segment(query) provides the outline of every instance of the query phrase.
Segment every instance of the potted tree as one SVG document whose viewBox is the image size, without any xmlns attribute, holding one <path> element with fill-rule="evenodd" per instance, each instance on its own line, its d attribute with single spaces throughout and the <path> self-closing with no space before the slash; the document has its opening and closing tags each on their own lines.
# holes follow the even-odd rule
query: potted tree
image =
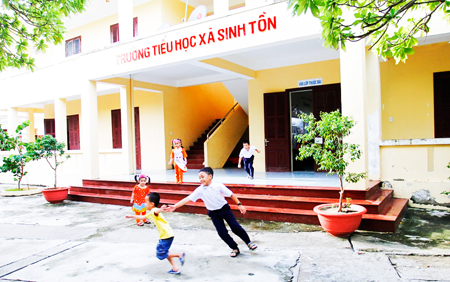
<svg viewBox="0 0 450 282">
<path fill-rule="evenodd" d="M 17 181 L 17 189 L 21 191 L 21 182 L 23 178 L 27 173 L 25 169 L 26 164 L 32 160 L 32 159 L 28 153 L 28 148 L 30 143 L 23 142 L 21 134 L 23 129 L 30 125 L 30 121 L 26 121 L 19 125 L 18 125 L 15 131 L 15 136 L 12 135 L 5 131 L 0 127 L 0 150 L 5 151 L 9 151 L 14 150 L 16 153 L 6 157 L 7 156 L 3 157 L 3 162 L 0 168 L 0 172 L 10 172 L 14 175 L 14 180 Z"/>
<path fill-rule="evenodd" d="M 312 156 L 316 162 L 319 170 L 327 171 L 329 175 L 337 174 L 340 182 L 339 201 L 337 206 L 334 204 L 325 204 L 314 207 L 314 210 L 317 214 L 322 227 L 332 235 L 342 237 L 348 236 L 358 228 L 364 214 L 367 210 L 362 206 L 351 204 L 351 199 L 347 199 L 345 203 L 343 202 L 345 182 L 355 183 L 367 176 L 365 172 L 361 173 L 353 173 L 345 171 L 350 161 L 353 161 L 360 158 L 361 152 L 358 144 L 351 144 L 344 142 L 344 138 L 351 133 L 351 129 L 354 125 L 354 121 L 346 116 L 343 116 L 338 110 L 330 113 L 321 112 L 320 116 L 320 120 L 316 120 L 313 114 L 308 115 L 304 113 L 298 116 L 306 123 L 306 134 L 297 135 L 298 142 L 300 143 L 299 154 L 296 159 L 302 160 Z"/>
<path fill-rule="evenodd" d="M 66 160 L 71 157 L 68 155 L 64 156 L 65 150 L 65 144 L 57 141 L 53 136 L 49 135 L 44 135 L 43 137 L 37 138 L 35 142 L 29 146 L 28 151 L 29 155 L 34 159 L 32 160 L 38 160 L 44 157 L 54 172 L 54 187 L 43 189 L 42 193 L 47 201 L 51 203 L 59 203 L 63 202 L 66 198 L 68 194 L 69 188 L 67 187 L 58 187 L 57 182 L 57 168 Z"/>
</svg>

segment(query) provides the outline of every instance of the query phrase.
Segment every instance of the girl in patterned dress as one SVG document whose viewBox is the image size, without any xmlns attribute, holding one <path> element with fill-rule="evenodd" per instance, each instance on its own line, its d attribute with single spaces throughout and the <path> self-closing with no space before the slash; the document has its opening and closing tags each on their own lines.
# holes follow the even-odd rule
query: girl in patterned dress
<svg viewBox="0 0 450 282">
<path fill-rule="evenodd" d="M 146 195 L 150 193 L 150 189 L 146 184 L 150 182 L 150 178 L 148 176 L 141 174 L 138 179 L 138 175 L 135 176 L 135 179 L 138 184 L 133 189 L 133 190 L 130 201 L 133 204 L 132 209 L 135 213 L 137 215 L 141 215 L 145 216 L 146 214 L 146 208 L 145 199 Z M 136 222 L 138 226 L 143 226 L 144 222 L 147 223 L 151 223 L 149 222 L 140 220 L 141 219 L 136 219 Z"/>
<path fill-rule="evenodd" d="M 187 171 L 187 154 L 181 143 L 181 139 L 173 139 L 172 142 L 172 150 L 170 160 L 168 164 L 170 165 L 174 164 L 175 173 L 176 177 L 176 182 L 178 183 L 182 183 L 183 181 L 183 173 Z"/>
</svg>

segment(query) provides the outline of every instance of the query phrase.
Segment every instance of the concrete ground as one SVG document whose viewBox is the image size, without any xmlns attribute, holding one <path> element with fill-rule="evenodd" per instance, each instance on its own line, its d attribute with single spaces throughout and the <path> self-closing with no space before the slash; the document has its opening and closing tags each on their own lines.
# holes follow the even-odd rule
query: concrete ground
<svg viewBox="0 0 450 282">
<path fill-rule="evenodd" d="M 441 211 L 409 210 L 398 232 L 391 234 L 357 232 L 348 239 L 333 237 L 324 232 L 318 226 L 248 220 L 239 220 L 255 243 L 259 245 L 256 251 L 249 251 L 240 239 L 235 240 L 240 244 L 241 254 L 236 258 L 229 258 L 230 249 L 219 239 L 208 216 L 176 213 L 165 214 L 175 233 L 175 240 L 170 251 L 186 253 L 186 262 L 180 275 L 176 276 L 165 273 L 170 269 L 169 262 L 156 259 L 155 251 L 158 235 L 156 228 L 151 225 L 139 227 L 131 220 L 125 218 L 125 214 L 132 214 L 131 208 L 127 207 L 66 201 L 61 204 L 52 205 L 46 202 L 41 194 L 21 197 L 0 197 L 0 281 L 78 281 L 296 281 L 450 281 L 450 213 Z"/>
</svg>

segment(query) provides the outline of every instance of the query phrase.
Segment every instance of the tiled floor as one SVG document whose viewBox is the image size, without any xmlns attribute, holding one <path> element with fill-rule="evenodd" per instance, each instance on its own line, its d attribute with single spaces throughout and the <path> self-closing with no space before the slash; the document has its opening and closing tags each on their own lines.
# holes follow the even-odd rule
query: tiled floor
<svg viewBox="0 0 450 282">
<path fill-rule="evenodd" d="M 253 180 L 248 180 L 246 172 L 242 169 L 232 168 L 227 168 L 223 169 L 214 169 L 214 179 L 219 182 L 234 184 L 250 184 L 273 185 L 287 185 L 310 186 L 317 186 L 338 187 L 339 185 L 338 177 L 335 175 L 330 176 L 325 173 L 319 173 L 299 171 L 293 172 L 255 172 L 255 176 Z M 150 177 L 152 182 L 168 181 L 170 182 L 175 181 L 175 174 L 174 170 L 162 170 L 158 171 L 142 171 Z M 184 182 L 198 182 L 198 170 L 190 170 L 184 174 Z M 121 176 L 110 176 L 104 177 L 101 179 L 116 180 L 133 180 L 135 175 L 123 175 Z"/>
</svg>

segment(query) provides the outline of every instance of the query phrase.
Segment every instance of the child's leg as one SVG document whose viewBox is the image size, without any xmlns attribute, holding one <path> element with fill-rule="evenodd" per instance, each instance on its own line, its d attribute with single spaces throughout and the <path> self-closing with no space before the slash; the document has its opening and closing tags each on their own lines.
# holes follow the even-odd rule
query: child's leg
<svg viewBox="0 0 450 282">
<path fill-rule="evenodd" d="M 176 165 L 174 165 L 176 178 L 176 182 L 179 183 L 180 183 L 180 179 L 181 169 Z"/>
<path fill-rule="evenodd" d="M 209 212 L 209 215 L 215 227 L 217 232 L 220 237 L 230 248 L 234 250 L 238 250 L 238 246 L 237 244 L 228 233 L 228 231 L 225 225 L 223 216 L 222 215 L 222 211 L 216 211 L 214 212 Z"/>
<path fill-rule="evenodd" d="M 224 211 L 224 213 L 223 217 L 230 227 L 233 233 L 237 235 L 239 237 L 248 245 L 251 241 L 247 233 L 243 228 L 237 221 L 231 210 L 226 210 L 228 211 Z"/>
<path fill-rule="evenodd" d="M 173 253 L 169 252 L 167 259 L 172 266 L 172 270 L 176 272 L 180 270 L 179 269 L 176 264 L 174 260 L 174 258 L 181 258 L 182 254 L 183 253 Z"/>
<path fill-rule="evenodd" d="M 249 176 L 251 176 L 250 162 L 250 158 L 243 158 L 244 162 L 244 168 L 248 175 Z"/>
<path fill-rule="evenodd" d="M 135 211 L 135 215 L 141 215 L 141 212 L 139 211 Z M 136 223 L 139 224 L 141 220 L 140 219 L 136 219 Z"/>
<path fill-rule="evenodd" d="M 249 165 L 248 163 L 250 173 L 249 174 L 253 179 L 254 175 L 254 169 L 253 165 L 254 157 L 253 155 L 252 157 L 248 159 Z"/>
</svg>

